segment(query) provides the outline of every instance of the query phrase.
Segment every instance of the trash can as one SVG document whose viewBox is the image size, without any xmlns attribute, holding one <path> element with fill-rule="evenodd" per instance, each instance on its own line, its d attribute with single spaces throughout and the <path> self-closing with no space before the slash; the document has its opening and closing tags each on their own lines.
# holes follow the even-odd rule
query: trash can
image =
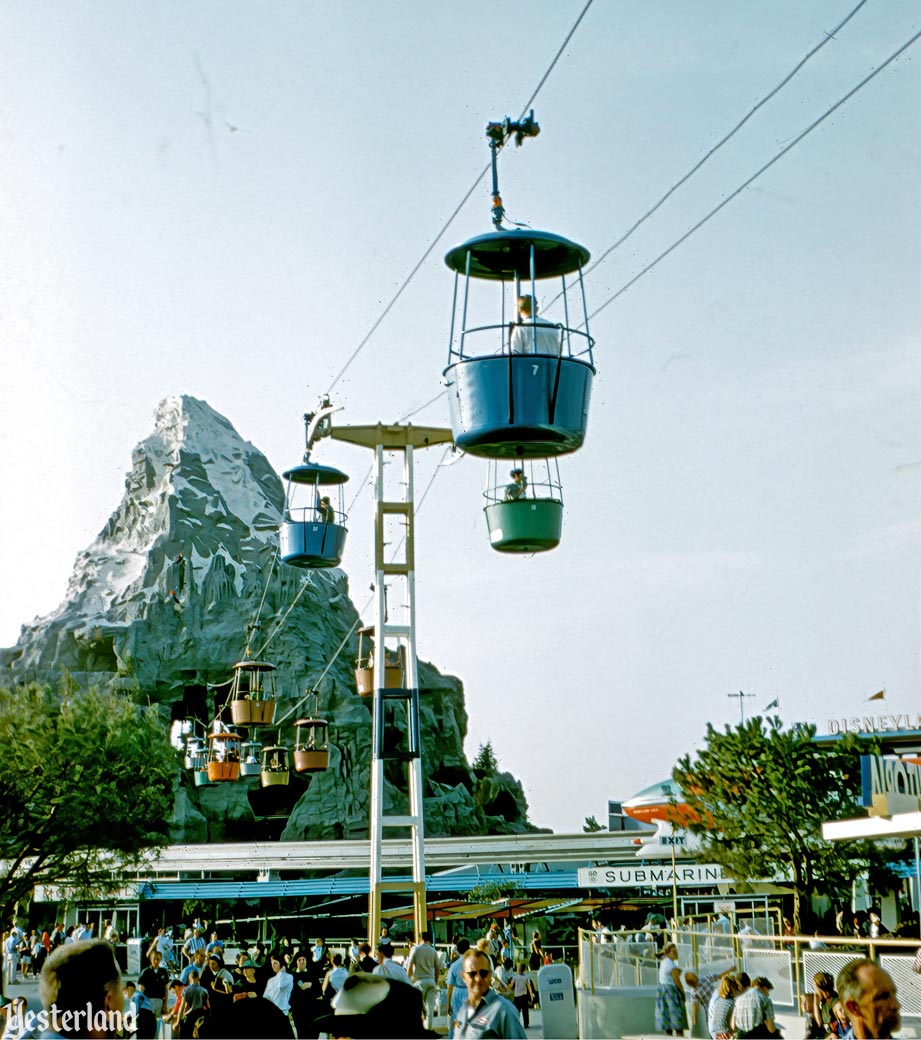
<svg viewBox="0 0 921 1040">
<path fill-rule="evenodd" d="M 136 978 L 142 970 L 143 964 L 143 948 L 144 940 L 137 938 L 129 938 L 127 941 L 126 969 L 128 976 Z"/>
</svg>

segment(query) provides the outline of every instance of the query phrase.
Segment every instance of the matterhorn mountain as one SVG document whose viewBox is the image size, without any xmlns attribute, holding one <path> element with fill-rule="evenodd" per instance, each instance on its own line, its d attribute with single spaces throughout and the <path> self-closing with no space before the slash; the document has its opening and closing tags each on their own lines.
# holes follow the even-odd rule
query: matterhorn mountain
<svg viewBox="0 0 921 1040">
<path fill-rule="evenodd" d="M 94 543 L 79 554 L 59 608 L 23 626 L 17 645 L 0 651 L 4 682 L 57 683 L 66 671 L 78 685 L 112 686 L 160 707 L 165 726 L 189 716 L 208 722 L 225 702 L 233 665 L 244 658 L 246 649 L 277 666 L 278 719 L 295 708 L 320 677 L 320 714 L 330 721 L 330 769 L 308 781 L 294 775 L 288 788 L 259 789 L 257 779 L 196 788 L 178 763 L 173 841 L 216 841 L 274 837 L 292 840 L 363 836 L 369 828 L 370 710 L 356 692 L 353 671 L 358 613 L 349 598 L 346 573 L 340 569 L 304 572 L 277 560 L 278 532 L 284 495 L 281 482 L 263 454 L 205 402 L 185 395 L 166 398 L 156 410 L 154 432 L 134 449 L 123 498 Z M 429 835 L 521 832 L 531 829 L 521 785 L 507 773 L 477 778 L 462 751 L 467 721 L 461 682 L 420 661 L 426 830 Z M 388 786 L 386 812 L 400 812 L 403 796 L 398 787 Z"/>
</svg>

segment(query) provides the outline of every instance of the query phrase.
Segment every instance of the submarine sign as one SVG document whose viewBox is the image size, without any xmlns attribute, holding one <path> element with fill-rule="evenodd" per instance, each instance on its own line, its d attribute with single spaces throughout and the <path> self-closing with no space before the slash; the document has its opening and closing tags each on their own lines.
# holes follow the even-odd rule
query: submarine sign
<svg viewBox="0 0 921 1040">
<path fill-rule="evenodd" d="M 579 887 L 635 887 L 666 886 L 693 887 L 723 883 L 730 883 L 735 880 L 725 873 L 719 864 L 686 864 L 673 867 L 669 865 L 653 866 L 617 866 L 580 868 L 578 872 Z"/>
<path fill-rule="evenodd" d="M 891 757 L 861 756 L 862 804 L 868 807 L 871 816 L 890 816 L 895 813 L 918 812 L 921 808 L 921 765 Z"/>
</svg>

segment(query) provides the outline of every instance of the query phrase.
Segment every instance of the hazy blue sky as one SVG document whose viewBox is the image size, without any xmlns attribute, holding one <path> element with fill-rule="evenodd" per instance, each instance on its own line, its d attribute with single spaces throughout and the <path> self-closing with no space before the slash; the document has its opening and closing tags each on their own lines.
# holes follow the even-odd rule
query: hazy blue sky
<svg viewBox="0 0 921 1040">
<path fill-rule="evenodd" d="M 540 558 L 506 558 L 489 549 L 480 505 L 485 463 L 470 458 L 440 471 L 418 520 L 419 654 L 465 680 L 472 751 L 490 737 L 501 763 L 523 779 L 535 822 L 565 831 L 666 774 L 706 725 L 738 720 L 737 690 L 754 693 L 748 711 L 778 697 L 787 722 L 862 713 L 868 695 L 886 686 L 885 711 L 918 712 L 921 449 L 919 338 L 921 43 L 909 50 L 593 322 L 598 367 L 586 448 L 562 463 L 566 509 L 563 544 Z M 9 0 L 0 7 L 0 338 L 3 347 L 0 566 L 0 644 L 14 643 L 19 625 L 59 604 L 76 553 L 93 539 L 119 500 L 133 445 L 149 433 L 158 400 L 183 391 L 208 400 L 282 469 L 300 460 L 302 413 L 317 402 L 488 160 L 484 124 L 520 112 L 582 8 L 583 0 L 480 2 L 43 3 Z M 510 218 L 571 236 L 599 256 L 857 5 L 826 0 L 749 3 L 596 0 L 534 104 L 542 135 L 502 154 L 502 188 Z M 871 0 L 741 132 L 586 280 L 592 309 L 601 304 L 921 28 L 921 10 L 915 2 Z M 451 244 L 491 228 L 485 180 L 335 391 L 344 422 L 393 421 L 437 395 L 446 354 L 453 277 L 441 260 Z M 372 576 L 371 498 L 366 489 L 354 509 L 346 568 L 359 606 Z M 357 449 L 327 443 L 317 456 L 362 478 L 371 459 Z M 424 488 L 441 452 L 420 458 L 416 486 Z M 414 421 L 447 425 L 443 398 Z"/>
</svg>

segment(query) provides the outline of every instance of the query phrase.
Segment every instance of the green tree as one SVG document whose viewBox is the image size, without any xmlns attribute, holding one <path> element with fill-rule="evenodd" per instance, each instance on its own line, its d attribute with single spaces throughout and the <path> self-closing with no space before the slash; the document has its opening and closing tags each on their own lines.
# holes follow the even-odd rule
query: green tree
<svg viewBox="0 0 921 1040">
<path fill-rule="evenodd" d="M 741 880 L 788 876 L 793 886 L 793 926 L 801 933 L 803 900 L 820 890 L 833 894 L 846 889 L 859 871 L 879 863 L 879 853 L 865 843 L 840 845 L 824 841 L 820 829 L 824 821 L 862 815 L 866 811 L 858 804 L 861 754 L 879 753 L 878 743 L 861 742 L 851 734 L 830 749 L 814 744 L 815 726 L 801 724 L 784 731 L 780 719 L 756 717 L 721 733 L 708 724 L 705 745 L 695 756 L 685 755 L 673 770 L 673 778 L 680 787 L 690 811 L 689 829 L 702 838 L 702 855 Z"/>
<path fill-rule="evenodd" d="M 603 825 L 599 823 L 594 815 L 588 817 L 586 816 L 582 830 L 586 833 L 596 833 L 604 830 Z"/>
<path fill-rule="evenodd" d="M 35 884 L 51 885 L 65 883 L 69 889 L 88 894 L 111 888 L 119 871 L 136 863 L 141 852 L 165 844 L 172 812 L 177 759 L 164 725 L 154 708 L 140 708 L 127 696 L 90 690 L 79 692 L 66 682 L 61 695 L 36 685 L 0 687 L 0 746 L 3 750 L 3 766 L 0 770 L 0 919 L 9 920 L 18 902 L 28 896 Z"/>
<path fill-rule="evenodd" d="M 525 895 L 525 891 L 519 883 L 512 881 L 506 883 L 494 881 L 483 883 L 470 889 L 466 896 L 470 902 L 491 903 L 517 898 L 521 898 Z"/>
<path fill-rule="evenodd" d="M 478 752 L 472 767 L 475 772 L 481 773 L 487 775 L 492 775 L 498 773 L 498 762 L 490 740 L 479 746 Z"/>
</svg>

